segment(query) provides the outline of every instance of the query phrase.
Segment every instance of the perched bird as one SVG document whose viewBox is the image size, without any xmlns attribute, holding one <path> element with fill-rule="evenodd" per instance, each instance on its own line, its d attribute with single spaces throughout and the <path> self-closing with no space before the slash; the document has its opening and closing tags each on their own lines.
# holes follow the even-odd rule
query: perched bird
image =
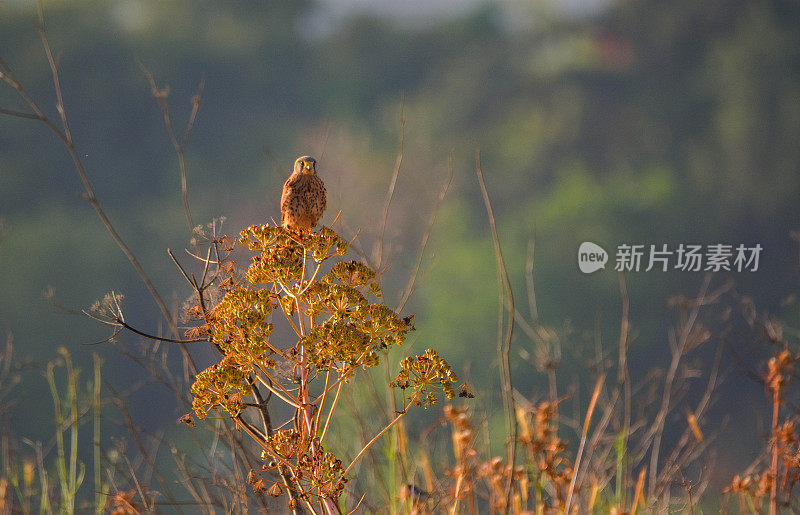
<svg viewBox="0 0 800 515">
<path fill-rule="evenodd" d="M 280 203 L 282 227 L 289 229 L 311 230 L 317 223 L 322 216 L 326 207 L 326 189 L 324 183 L 316 174 L 315 166 L 317 161 L 311 156 L 301 156 L 295 162 L 293 172 L 284 184 Z"/>
</svg>

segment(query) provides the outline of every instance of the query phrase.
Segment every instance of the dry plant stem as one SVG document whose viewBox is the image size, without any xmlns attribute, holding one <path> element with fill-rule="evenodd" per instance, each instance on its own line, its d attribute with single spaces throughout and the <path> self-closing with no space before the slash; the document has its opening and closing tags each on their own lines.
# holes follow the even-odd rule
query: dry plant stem
<svg viewBox="0 0 800 515">
<path fill-rule="evenodd" d="M 390 429 L 406 415 L 407 411 L 405 410 L 402 412 L 397 414 L 394 419 L 390 422 L 369 441 L 363 447 L 341 475 L 345 477 L 358 462 L 372 445 L 376 442 Z M 413 404 L 413 401 L 409 401 L 408 405 Z"/>
<path fill-rule="evenodd" d="M 627 450 L 630 433 L 631 417 L 631 389 L 629 371 L 627 365 L 627 352 L 628 338 L 630 330 L 630 321 L 629 317 L 630 309 L 630 299 L 627 290 L 625 277 L 623 273 L 619 273 L 619 285 L 622 302 L 622 308 L 618 349 L 619 355 L 618 359 L 617 382 L 617 387 L 623 389 L 623 443 L 622 448 Z M 624 485 L 628 474 L 628 467 L 626 463 L 623 469 L 623 477 L 617 477 L 617 483 Z M 626 503 L 625 495 L 626 489 L 621 487 L 623 507 Z"/>
<path fill-rule="evenodd" d="M 42 120 L 39 116 L 33 113 L 29 113 L 13 110 L 8 109 L 0 108 L 0 114 L 3 114 L 16 117 L 37 120 Z"/>
<path fill-rule="evenodd" d="M 375 268 L 380 270 L 383 260 L 383 251 L 385 230 L 390 206 L 393 197 L 397 179 L 401 168 L 403 157 L 404 135 L 405 120 L 402 100 L 399 109 L 399 114 L 400 132 L 398 144 L 398 152 L 384 205 L 380 233 L 378 240 L 375 261 Z"/>
<path fill-rule="evenodd" d="M 352 246 L 355 251 L 358 255 L 364 262 L 372 264 L 372 259 L 366 252 L 357 238 L 361 231 L 361 229 L 355 230 L 344 221 L 341 224 L 346 231 L 350 233 L 354 233 L 355 235 L 350 242 L 349 245 Z"/>
<path fill-rule="evenodd" d="M 645 467 L 640 472 L 637 480 L 634 497 L 631 509 L 631 514 L 635 515 L 637 511 L 643 489 L 646 472 Z"/>
<path fill-rule="evenodd" d="M 136 490 L 141 500 L 144 507 L 144 512 L 148 512 L 153 511 L 154 505 L 149 505 L 147 497 L 144 490 L 144 486 L 142 484 L 139 480 L 135 472 L 134 468 L 129 459 L 123 452 L 122 457 L 126 464 L 128 468 L 128 472 L 130 476 L 133 480 L 135 485 Z M 133 509 L 133 506 L 130 507 Z"/>
<path fill-rule="evenodd" d="M 178 380 L 171 374 L 162 375 L 153 366 L 153 361 L 148 361 L 130 352 L 123 346 L 119 346 L 117 351 L 136 364 L 144 370 L 149 373 L 151 377 L 168 390 L 174 394 L 177 399 L 186 404 L 191 404 L 191 400 L 185 396 L 185 392 L 180 388 Z"/>
<path fill-rule="evenodd" d="M 301 331 L 294 322 L 289 314 L 284 311 L 284 315 L 285 315 L 292 328 L 297 335 L 298 337 L 303 338 L 302 333 Z M 292 297 L 291 293 L 281 286 L 282 291 L 286 294 Z"/>
<path fill-rule="evenodd" d="M 460 492 L 461 485 L 464 477 L 463 473 L 458 476 L 453 496 L 454 500 L 450 513 L 451 515 L 455 515 L 459 512 L 457 510 L 458 508 Z"/>
<path fill-rule="evenodd" d="M 245 478 L 242 475 L 240 470 L 238 461 L 236 459 L 235 452 L 232 451 L 231 454 L 233 470 L 233 475 L 235 479 L 235 484 L 241 485 L 245 482 Z M 238 501 L 240 506 L 242 505 L 246 505 L 245 488 L 241 487 L 233 490 L 232 495 L 234 502 Z M 234 449 L 235 441 L 232 434 L 228 434 L 228 449 Z M 239 494 L 238 499 L 236 495 L 237 489 Z"/>
<path fill-rule="evenodd" d="M 325 127 L 325 131 L 321 150 L 319 153 L 321 163 L 324 159 L 331 130 L 332 124 L 329 120 Z"/>
<path fill-rule="evenodd" d="M 260 373 L 267 377 L 273 384 L 277 384 L 278 386 L 292 401 L 287 401 L 282 395 L 281 398 L 285 401 L 296 407 L 299 402 L 293 394 L 283 386 L 281 382 L 277 380 L 270 373 L 267 368 L 260 364 L 257 364 Z M 274 393 L 280 396 L 281 395 L 274 392 L 274 388 L 271 384 L 267 383 L 262 379 L 260 380 L 264 386 Z M 301 364 L 297 360 L 288 358 L 286 360 L 297 365 Z M 279 355 L 283 356 L 282 354 L 278 353 Z"/>
<path fill-rule="evenodd" d="M 316 429 L 314 426 L 314 405 L 310 403 L 309 384 L 309 371 L 308 358 L 304 347 L 300 344 L 300 386 L 299 390 L 300 402 L 300 406 L 296 408 L 302 411 L 301 415 L 303 423 L 305 427 L 303 432 L 311 441 L 312 452 L 316 453 L 319 444 L 315 441 Z M 307 336 L 304 319 L 298 296 L 292 295 L 295 300 L 296 309 L 300 328 L 300 335 L 301 339 Z M 336 514 L 340 513 L 339 507 L 335 500 L 324 496 L 320 501 L 328 514 Z M 304 252 L 300 286 L 304 281 L 306 270 L 306 255 Z M 313 319 L 310 319 L 311 328 L 313 326 Z"/>
<path fill-rule="evenodd" d="M 659 475 L 659 481 L 664 483 L 666 479 L 676 473 L 695 457 L 694 452 L 682 452 L 695 437 L 691 428 L 687 428 L 671 454 L 666 461 L 663 472 Z M 718 381 L 719 370 L 724 348 L 724 344 L 719 344 L 714 362 L 705 391 L 695 410 L 691 413 L 696 420 L 700 420 L 706 412 L 710 405 L 711 401 L 711 397 L 716 388 Z M 697 446 L 697 450 L 701 450 L 704 446 Z"/>
<path fill-rule="evenodd" d="M 177 450 L 173 446 L 171 450 L 175 457 L 175 461 L 183 476 L 186 480 L 183 483 L 189 492 L 189 493 L 199 506 L 203 506 L 206 513 L 209 513 L 208 502 L 208 492 L 203 488 L 205 498 L 201 496 L 191 479 L 192 475 L 189 471 L 184 460 L 177 456 Z"/>
<path fill-rule="evenodd" d="M 376 489 L 380 491 L 385 503 L 388 505 L 394 499 L 394 495 L 390 491 L 387 478 L 377 461 L 375 457 L 375 453 L 366 453 L 363 458 L 369 461 L 369 465 L 363 465 L 363 469 L 373 471 L 374 475 L 374 480 L 378 485 Z M 353 391 L 349 391 L 347 409 L 357 428 L 358 435 L 352 435 L 351 438 L 360 442 L 363 447 L 370 439 L 367 435 L 367 428 L 371 425 L 364 419 L 363 415 L 356 407 L 355 397 Z M 385 413 L 385 409 L 374 391 L 372 393 L 376 403 L 373 409 L 376 415 Z M 359 475 L 355 470 L 353 475 Z"/>
<path fill-rule="evenodd" d="M 301 290 L 298 295 L 303 295 L 307 290 L 314 282 L 321 268 L 321 263 L 316 266 L 316 267 L 311 277 L 308 281 L 305 281 L 305 285 Z M 313 326 L 313 319 L 312 321 L 312 328 Z"/>
<path fill-rule="evenodd" d="M 701 307 L 704 303 L 711 277 L 709 274 L 704 280 L 697 298 L 687 320 L 682 324 L 679 342 L 672 341 L 672 359 L 665 380 L 664 391 L 662 397 L 662 402 L 649 435 L 653 438 L 649 468 L 649 474 L 648 497 L 653 498 L 657 485 L 657 472 L 660 447 L 667 415 L 669 411 L 671 395 L 676 373 L 681 359 L 686 349 L 687 344 Z"/>
<path fill-rule="evenodd" d="M 476 154 L 476 173 L 489 220 L 494 246 L 498 280 L 499 301 L 497 350 L 500 364 L 501 381 L 507 436 L 507 461 L 510 471 L 505 490 L 506 501 L 505 506 L 506 512 L 510 505 L 516 454 L 517 430 L 515 415 L 516 410 L 513 395 L 513 386 L 510 371 L 510 348 L 513 335 L 515 310 L 513 294 L 508 277 L 501 249 L 491 202 L 485 184 L 482 172 L 480 150 Z M 507 312 L 507 325 L 504 333 L 502 325 L 504 308 Z"/>
<path fill-rule="evenodd" d="M 277 390 L 271 385 L 263 379 L 260 375 L 256 375 L 256 378 L 272 393 L 288 404 L 297 409 L 301 409 L 302 401 L 295 400 L 287 390 L 282 386 L 280 382 L 276 382 L 271 376 L 268 379 L 279 386 L 286 393 L 286 397 L 278 390 Z"/>
<path fill-rule="evenodd" d="M 436 217 L 446 195 L 452 182 L 454 173 L 453 160 L 453 151 L 451 151 L 448 158 L 448 177 L 439 193 L 433 212 L 431 215 L 427 228 L 423 236 L 416 262 L 405 289 L 402 297 L 395 310 L 400 313 L 412 294 L 419 272 L 426 247 L 435 222 Z"/>
<path fill-rule="evenodd" d="M 528 295 L 528 301 L 532 324 L 538 329 L 536 331 L 527 323 L 518 311 L 515 311 L 515 319 L 534 342 L 543 340 L 539 317 L 535 291 L 533 273 L 534 267 L 535 245 L 535 236 L 531 236 L 529 241 L 525 267 L 526 290 Z M 554 348 L 548 343 L 548 355 L 551 359 L 546 368 L 549 391 L 549 402 L 556 402 L 558 397 L 556 369 L 556 359 Z M 554 422 L 558 425 L 559 411 L 557 410 L 554 416 Z"/>
<path fill-rule="evenodd" d="M 515 319 L 534 342 L 542 340 L 541 329 L 536 298 L 533 274 L 534 267 L 535 247 L 535 235 L 531 235 L 528 245 L 525 267 L 526 290 L 528 297 L 528 302 L 532 325 L 537 327 L 536 331 L 527 323 L 518 311 L 515 311 Z M 548 363 L 546 370 L 548 379 L 549 393 L 549 401 L 554 402 L 558 399 L 557 388 L 557 380 L 555 367 L 555 363 Z M 548 353 L 551 358 L 555 358 L 552 347 L 548 347 Z M 557 425 L 559 414 L 557 410 L 554 416 L 554 421 Z"/>
<path fill-rule="evenodd" d="M 585 452 L 589 457 L 595 457 L 595 450 L 602 439 L 607 436 L 606 431 L 612 419 L 616 412 L 617 404 L 621 395 L 620 388 L 615 388 L 610 400 L 607 401 L 603 409 L 603 415 L 594 430 L 591 437 L 588 441 Z M 610 452 L 609 448 L 606 453 Z M 610 481 L 609 477 L 606 481 Z"/>
<path fill-rule="evenodd" d="M 104 504 L 103 499 L 107 496 L 102 492 L 101 469 L 101 413 L 102 409 L 101 396 L 101 373 L 102 361 L 97 353 L 93 353 L 94 375 L 92 386 L 93 437 L 92 442 L 94 451 L 93 456 L 95 499 L 95 510 L 100 509 Z"/>
<path fill-rule="evenodd" d="M 157 87 L 152 73 L 146 68 L 142 62 L 137 60 L 140 67 L 145 74 L 151 86 L 151 93 L 156 100 L 164 118 L 164 123 L 170 140 L 178 157 L 181 181 L 182 201 L 190 232 L 194 229 L 188 198 L 188 189 L 185 158 L 185 149 L 188 144 L 190 134 L 195 122 L 201 101 L 201 96 L 204 86 L 205 78 L 201 79 L 197 92 L 192 99 L 192 109 L 182 140 L 178 141 L 173 128 L 167 99 L 169 88 L 162 89 Z"/>
<path fill-rule="evenodd" d="M 365 494 L 362 494 L 362 496 L 359 500 L 359 501 L 356 505 L 351 511 L 347 512 L 347 515 L 351 515 L 355 513 L 358 509 L 358 508 L 364 500 L 366 496 L 366 492 Z"/>
<path fill-rule="evenodd" d="M 577 477 L 580 471 L 580 466 L 583 452 L 594 411 L 605 379 L 605 375 L 601 375 L 598 379 L 592 395 L 582 429 L 580 442 L 578 451 L 572 473 L 568 493 L 566 500 L 564 513 L 569 514 L 573 495 Z"/>
<path fill-rule="evenodd" d="M 325 424 L 322 432 L 320 437 L 320 441 L 324 441 L 332 416 L 340 395 L 342 388 L 343 384 L 342 380 L 338 382 L 337 390 L 330 408 L 329 409 Z"/>
<path fill-rule="evenodd" d="M 532 324 L 538 324 L 539 320 L 533 277 L 534 263 L 535 239 L 533 236 L 529 239 L 525 268 L 526 289 L 528 296 L 528 301 Z"/>
<path fill-rule="evenodd" d="M 309 386 L 309 374 L 307 356 L 304 348 L 301 344 L 300 349 L 300 366 L 301 370 L 299 394 L 300 406 L 295 406 L 302 411 L 302 414 L 306 432 L 309 436 L 313 435 L 313 418 L 312 407 L 310 403 Z M 299 299 L 295 298 L 301 334 L 300 335 L 303 339 L 307 334 L 303 318 L 300 308 Z"/>
<path fill-rule="evenodd" d="M 401 488 L 400 480 L 408 476 L 406 472 L 407 468 L 404 458 L 405 456 L 403 452 L 396 452 L 397 461 L 392 463 L 392 469 L 390 469 L 390 476 L 395 478 L 394 484 L 389 486 L 397 491 Z M 391 412 L 397 413 L 397 399 L 392 390 L 388 389 L 385 394 L 387 399 L 387 409 L 391 409 Z M 392 445 L 400 450 L 403 429 L 402 425 L 399 425 L 396 431 L 389 437 L 393 439 Z M 389 360 L 384 360 L 383 365 L 384 379 L 388 385 L 391 380 L 391 374 Z M 396 475 L 397 469 L 400 469 L 400 474 Z M 388 502 L 392 502 L 389 498 Z"/>
<path fill-rule="evenodd" d="M 267 347 L 273 352 L 277 355 L 285 359 L 290 362 L 297 364 L 297 360 L 288 355 L 282 350 L 273 346 L 270 342 L 266 342 Z M 264 371 L 264 368 L 260 366 L 260 370 Z M 265 374 L 269 375 L 266 371 Z"/>
<path fill-rule="evenodd" d="M 47 117 L 37 104 L 27 93 L 4 60 L 0 59 L 0 78 L 17 91 L 20 96 L 35 113 L 15 113 L 4 109 L 3 114 L 14 115 L 41 121 L 62 141 L 71 158 L 84 187 L 86 198 L 115 242 L 135 269 L 149 291 L 176 338 L 180 335 L 175 321 L 154 285 L 132 252 L 111 223 L 98 201 L 81 159 L 75 148 L 65 108 L 58 69 L 44 27 L 44 17 L 41 3 L 39 3 L 39 31 L 43 47 L 50 69 L 57 102 L 56 107 L 61 121 L 62 129 Z M 181 343 L 181 349 L 185 360 L 194 367 L 194 363 L 185 346 Z"/>
<path fill-rule="evenodd" d="M 141 434 L 145 434 L 141 427 L 137 427 L 132 417 L 125 404 L 121 399 L 117 399 L 116 403 L 120 413 L 124 416 L 126 425 L 131 438 L 140 454 L 147 464 L 150 470 L 164 491 L 164 495 L 171 504 L 175 504 L 176 500 L 172 496 L 169 491 L 168 484 L 163 476 L 158 472 L 158 468 L 155 465 L 155 460 L 145 447 L 145 445 L 141 438 Z"/>
<path fill-rule="evenodd" d="M 80 417 L 78 406 L 77 379 L 69 354 L 65 350 L 62 354 L 67 372 L 67 390 L 65 399 L 69 416 L 65 418 L 62 407 L 62 401 L 55 381 L 54 362 L 49 364 L 46 373 L 50 387 L 53 401 L 56 423 L 56 444 L 58 456 L 57 465 L 58 476 L 60 481 L 61 495 L 63 505 L 61 509 L 66 513 L 74 513 L 74 507 L 75 497 L 79 484 L 77 477 L 77 467 L 78 421 Z M 64 439 L 64 434 L 69 429 L 70 435 L 70 455 L 67 459 Z M 67 472 L 67 462 L 70 466 Z"/>
<path fill-rule="evenodd" d="M 270 450 L 262 433 L 258 430 L 249 424 L 243 419 L 241 414 L 234 416 L 233 418 L 236 423 L 236 426 L 242 429 L 259 445 L 266 451 Z M 273 456 L 273 458 L 285 465 L 289 466 L 292 465 L 283 458 L 279 456 Z M 299 482 L 296 482 L 296 487 L 302 491 L 302 489 Z"/>
<path fill-rule="evenodd" d="M 270 414 L 267 408 L 269 399 L 265 399 L 255 384 L 255 380 L 251 377 L 249 380 L 252 390 L 252 394 L 255 398 L 259 411 L 264 429 L 264 433 L 269 437 L 273 435 L 273 431 Z"/>
<path fill-rule="evenodd" d="M 780 394 L 780 386 L 775 386 L 773 390 L 771 435 L 772 451 L 770 470 L 770 490 L 769 511 L 770 515 L 777 515 L 777 491 L 778 461 L 779 457 L 778 440 L 779 409 L 781 401 Z"/>
<path fill-rule="evenodd" d="M 194 339 L 186 340 L 160 337 L 139 330 L 131 326 L 120 318 L 113 320 L 105 320 L 98 317 L 85 310 L 81 310 L 83 314 L 99 322 L 107 325 L 114 326 L 120 329 L 113 334 L 111 338 L 115 337 L 123 329 L 124 329 L 151 340 L 173 343 L 185 344 L 192 343 L 208 342 L 208 339 Z"/>
<path fill-rule="evenodd" d="M 350 370 L 346 368 L 338 372 L 339 377 L 334 383 L 329 385 L 323 393 L 317 396 L 312 402 L 316 404 L 317 403 L 330 392 L 339 387 L 342 382 L 345 382 L 345 378 L 346 372 Z"/>
<path fill-rule="evenodd" d="M 325 377 L 325 382 L 321 396 L 317 398 L 314 402 L 317 406 L 317 410 L 314 422 L 315 433 L 318 433 L 320 425 L 319 426 L 321 416 L 324 408 L 329 386 L 330 383 L 331 369 L 327 369 Z"/>
</svg>

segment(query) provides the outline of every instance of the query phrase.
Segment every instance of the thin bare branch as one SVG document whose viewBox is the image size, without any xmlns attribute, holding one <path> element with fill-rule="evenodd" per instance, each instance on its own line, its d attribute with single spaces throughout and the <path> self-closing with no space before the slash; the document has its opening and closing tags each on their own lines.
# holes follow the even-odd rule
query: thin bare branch
<svg viewBox="0 0 800 515">
<path fill-rule="evenodd" d="M 575 486 L 579 472 L 583 453 L 589 429 L 601 390 L 605 380 L 605 375 L 601 375 L 597 380 L 587 411 L 581 433 L 581 437 L 578 451 L 574 465 L 568 493 L 565 505 L 564 513 L 570 513 L 571 503 Z"/>
<path fill-rule="evenodd" d="M 399 115 L 400 131 L 398 143 L 398 152 L 383 208 L 381 227 L 377 244 L 376 256 L 374 262 L 376 268 L 381 268 L 383 261 L 383 251 L 385 230 L 390 206 L 394 193 L 397 179 L 402 165 L 405 129 L 404 106 L 402 98 L 399 110 Z"/>
<path fill-rule="evenodd" d="M 653 441 L 650 455 L 648 497 L 653 497 L 657 484 L 658 463 L 662 437 L 667 416 L 670 410 L 670 402 L 673 391 L 673 386 L 678 366 L 688 344 L 690 335 L 698 316 L 700 307 L 704 305 L 711 277 L 707 275 L 704 280 L 697 299 L 694 303 L 689 315 L 680 328 L 681 334 L 678 341 L 672 341 L 672 359 L 665 378 L 661 405 L 648 435 Z"/>
<path fill-rule="evenodd" d="M 75 168 L 84 187 L 86 198 L 107 230 L 134 268 L 146 286 L 176 337 L 179 331 L 171 314 L 151 280 L 131 250 L 125 243 L 101 207 L 79 154 L 76 149 L 73 141 L 68 118 L 66 112 L 57 64 L 44 28 L 44 18 L 41 4 L 39 4 L 39 33 L 50 70 L 57 103 L 56 107 L 59 114 L 62 127 L 60 128 L 47 117 L 36 102 L 28 94 L 5 61 L 0 58 L 0 67 L 2 71 L 0 78 L 15 89 L 36 115 L 34 119 L 41 121 L 62 141 L 73 162 Z"/>
<path fill-rule="evenodd" d="M 534 264 L 535 236 L 531 236 L 529 240 L 526 259 L 525 268 L 526 289 L 528 296 L 528 301 L 532 324 L 538 324 L 539 319 L 533 276 Z"/>
<path fill-rule="evenodd" d="M 4 114 L 6 115 L 28 119 L 41 120 L 40 116 L 34 113 L 22 112 L 8 109 L 0 108 L 0 114 Z"/>
<path fill-rule="evenodd" d="M 448 160 L 448 177 L 440 192 L 426 230 L 421 241 L 420 248 L 415 265 L 410 276 L 402 297 L 395 311 L 400 312 L 404 307 L 413 292 L 414 286 L 416 282 L 426 247 L 435 222 L 436 217 L 446 195 L 452 182 L 454 173 L 453 168 L 453 152 L 451 151 Z"/>
<path fill-rule="evenodd" d="M 514 315 L 515 311 L 513 294 L 501 249 L 491 202 L 484 181 L 481 162 L 480 149 L 476 153 L 476 172 L 490 225 L 494 247 L 497 272 L 499 299 L 497 352 L 499 357 L 502 386 L 502 391 L 507 433 L 507 459 L 511 472 L 508 476 L 505 493 L 506 497 L 505 507 L 511 506 L 511 495 L 516 458 L 517 430 L 515 415 L 515 401 L 513 395 L 513 386 L 510 369 L 510 351 L 515 320 Z M 507 312 L 507 318 L 505 334 L 502 326 L 504 308 Z"/>
<path fill-rule="evenodd" d="M 82 312 L 87 316 L 101 323 L 124 329 L 151 340 L 160 341 L 171 343 L 187 344 L 191 343 L 208 342 L 208 339 L 176 339 L 160 337 L 144 332 L 133 327 L 121 320 L 106 320 L 93 315 L 87 311 Z M 114 338 L 119 332 L 117 329 L 109 339 L 102 341 L 104 342 Z"/>
<path fill-rule="evenodd" d="M 141 61 L 137 60 L 140 67 L 147 78 L 151 88 L 151 93 L 156 101 L 164 119 L 165 128 L 178 158 L 181 182 L 182 200 L 190 232 L 194 229 L 194 225 L 188 199 L 188 187 L 185 157 L 185 150 L 201 104 L 201 98 L 205 82 L 205 77 L 201 78 L 196 93 L 192 98 L 192 109 L 181 140 L 178 140 L 173 127 L 168 100 L 169 88 L 159 88 L 156 84 L 153 74 Z"/>
</svg>

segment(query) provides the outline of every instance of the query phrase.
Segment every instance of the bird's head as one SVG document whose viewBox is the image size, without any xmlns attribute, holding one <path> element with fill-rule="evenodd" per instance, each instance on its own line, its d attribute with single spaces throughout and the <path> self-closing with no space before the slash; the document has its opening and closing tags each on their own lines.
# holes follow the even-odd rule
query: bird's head
<svg viewBox="0 0 800 515">
<path fill-rule="evenodd" d="M 298 158 L 295 162 L 294 167 L 294 173 L 301 173 L 311 175 L 315 175 L 315 169 L 316 161 L 313 157 L 307 156 L 303 156 Z"/>
</svg>

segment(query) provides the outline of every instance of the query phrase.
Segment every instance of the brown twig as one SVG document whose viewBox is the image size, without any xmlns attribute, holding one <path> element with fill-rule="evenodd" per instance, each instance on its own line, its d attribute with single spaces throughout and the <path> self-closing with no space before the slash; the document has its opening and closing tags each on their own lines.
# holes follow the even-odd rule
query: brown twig
<svg viewBox="0 0 800 515">
<path fill-rule="evenodd" d="M 112 326 L 124 329 L 151 340 L 173 343 L 184 344 L 204 342 L 209 342 L 209 339 L 190 339 L 186 340 L 161 337 L 144 332 L 133 327 L 121 320 L 105 320 L 99 317 L 93 315 L 84 309 L 83 313 L 87 316 L 101 323 Z M 103 341 L 107 341 L 111 339 L 120 332 L 116 330 L 113 336 Z"/>
<path fill-rule="evenodd" d="M 35 113 L 29 116 L 25 113 L 3 111 L 2 114 L 24 117 L 41 121 L 61 140 L 71 158 L 85 190 L 85 197 L 92 207 L 111 236 L 133 266 L 152 296 L 176 337 L 178 336 L 178 331 L 175 321 L 149 277 L 140 264 L 131 250 L 122 239 L 100 205 L 81 159 L 75 147 L 65 107 L 58 68 L 48 39 L 45 31 L 43 10 L 40 2 L 39 6 L 39 33 L 51 73 L 52 81 L 56 97 L 56 107 L 61 123 L 61 129 L 46 116 L 39 106 L 26 91 L 5 61 L 0 58 L 0 78 L 14 89 L 31 109 Z M 185 355 L 189 352 L 184 349 Z"/>
<path fill-rule="evenodd" d="M 0 114 L 3 114 L 16 117 L 28 119 L 41 120 L 40 116 L 34 113 L 30 113 L 13 110 L 2 108 L 0 108 Z"/>
<path fill-rule="evenodd" d="M 618 349 L 619 354 L 618 359 L 617 382 L 617 387 L 622 389 L 623 395 L 623 420 L 622 435 L 623 441 L 622 448 L 627 450 L 630 435 L 631 417 L 631 390 L 630 377 L 627 362 L 627 353 L 628 339 L 630 331 L 630 299 L 628 294 L 625 276 L 621 271 L 619 274 L 619 286 L 622 303 L 622 308 Z M 617 477 L 617 484 L 624 485 L 628 475 L 628 467 L 626 463 L 622 470 L 623 477 Z M 622 500 L 623 506 L 625 503 L 625 488 L 618 489 L 623 493 Z"/>
<path fill-rule="evenodd" d="M 398 143 L 398 151 L 390 183 L 388 187 L 383 209 L 382 220 L 379 236 L 377 243 L 376 255 L 374 261 L 376 269 L 380 269 L 383 262 L 383 256 L 384 238 L 390 205 L 393 198 L 396 184 L 402 163 L 405 131 L 405 122 L 402 99 L 399 109 L 399 115 L 400 131 Z"/>
<path fill-rule="evenodd" d="M 201 96 L 204 88 L 205 78 L 201 78 L 196 93 L 192 98 L 192 109 L 182 139 L 178 140 L 172 124 L 168 100 L 169 88 L 158 88 L 153 75 L 138 58 L 138 64 L 147 78 L 151 88 L 151 93 L 158 105 L 163 117 L 166 130 L 178 158 L 181 182 L 182 200 L 190 232 L 193 231 L 194 227 L 188 199 L 188 188 L 185 158 L 185 150 L 201 104 Z"/>
<path fill-rule="evenodd" d="M 452 182 L 454 173 L 453 164 L 453 152 L 451 151 L 448 160 L 448 177 L 439 193 L 434 209 L 425 232 L 421 241 L 420 247 L 416 262 L 408 281 L 402 297 L 395 310 L 400 313 L 412 294 L 419 272 L 426 247 L 435 222 L 436 217 L 446 195 Z"/>
<path fill-rule="evenodd" d="M 587 411 L 582 429 L 579 447 L 572 473 L 568 494 L 566 500 L 564 513 L 569 514 L 575 486 L 580 469 L 583 452 L 594 411 L 605 379 L 605 375 L 601 375 L 597 380 Z"/>
<path fill-rule="evenodd" d="M 781 400 L 781 388 L 778 386 L 773 388 L 772 405 L 771 438 L 771 451 L 769 499 L 769 511 L 770 515 L 777 515 L 778 472 L 779 458 L 779 446 L 778 435 L 779 415 Z"/>
<path fill-rule="evenodd" d="M 526 291 L 527 291 L 529 308 L 532 324 L 538 324 L 539 318 L 533 277 L 535 242 L 535 237 L 531 236 L 529 240 L 526 258 L 525 269 Z"/>
<path fill-rule="evenodd" d="M 517 431 L 515 415 L 515 402 L 513 396 L 513 387 L 510 369 L 510 351 L 514 326 L 514 315 L 515 311 L 513 294 L 501 249 L 493 210 L 483 177 L 481 162 L 480 149 L 476 153 L 476 171 L 486 210 L 491 230 L 494 247 L 497 273 L 499 298 L 498 315 L 498 336 L 497 349 L 500 365 L 504 409 L 506 421 L 507 439 L 507 459 L 510 470 L 505 489 L 506 501 L 505 506 L 507 511 L 510 506 L 516 457 Z M 503 310 L 507 310 L 507 324 L 504 332 L 502 323 L 503 319 Z"/>
<path fill-rule="evenodd" d="M 689 339 L 698 316 L 700 307 L 705 303 L 705 298 L 711 278 L 709 274 L 704 280 L 697 298 L 687 318 L 680 328 L 681 333 L 679 339 L 675 341 L 674 332 L 670 337 L 671 343 L 672 359 L 665 378 L 661 405 L 657 413 L 649 435 L 653 438 L 650 457 L 649 474 L 648 497 L 653 497 L 657 486 L 657 476 L 660 447 L 667 415 L 670 409 L 670 401 L 675 378 L 679 363 L 685 352 L 689 343 Z"/>
</svg>

